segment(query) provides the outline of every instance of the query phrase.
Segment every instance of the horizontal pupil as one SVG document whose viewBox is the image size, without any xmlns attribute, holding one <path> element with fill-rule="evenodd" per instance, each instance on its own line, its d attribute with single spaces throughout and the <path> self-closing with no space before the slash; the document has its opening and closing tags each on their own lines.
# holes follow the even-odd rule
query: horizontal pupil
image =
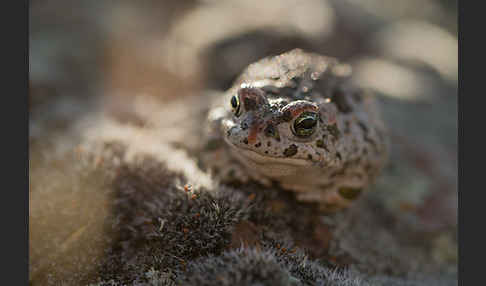
<svg viewBox="0 0 486 286">
<path fill-rule="evenodd" d="M 313 128 L 316 124 L 316 120 L 313 118 L 307 118 L 303 119 L 297 123 L 297 127 L 302 128 L 309 129 Z"/>
<path fill-rule="evenodd" d="M 304 112 L 300 114 L 300 115 L 294 122 L 294 124 L 292 130 L 296 136 L 301 137 L 307 137 L 313 134 L 316 126 L 318 118 L 318 114 L 314 112 Z"/>
</svg>

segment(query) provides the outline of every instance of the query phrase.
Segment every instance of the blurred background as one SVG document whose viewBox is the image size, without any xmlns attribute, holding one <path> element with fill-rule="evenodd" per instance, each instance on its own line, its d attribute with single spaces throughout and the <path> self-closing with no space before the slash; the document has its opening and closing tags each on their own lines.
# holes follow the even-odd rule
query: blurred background
<svg viewBox="0 0 486 286">
<path fill-rule="evenodd" d="M 279 53 L 298 47 L 336 57 L 355 65 L 359 80 L 387 95 L 406 100 L 425 101 L 448 94 L 456 95 L 454 88 L 457 84 L 457 28 L 456 1 L 427 0 L 395 1 L 376 0 L 354 1 L 312 0 L 256 1 L 146 1 L 136 4 L 132 1 L 75 1 L 40 0 L 30 2 L 30 107 L 36 107 L 59 96 L 77 96 L 81 99 L 92 96 L 133 96 L 143 93 L 166 99 L 206 88 L 225 89 L 246 64 L 265 56 Z"/>
<path fill-rule="evenodd" d="M 204 90 L 225 90 L 244 67 L 262 57 L 300 48 L 338 58 L 353 65 L 354 81 L 376 91 L 392 137 L 393 149 L 390 165 L 376 192 L 384 191 L 383 202 L 391 210 L 405 211 L 413 221 L 428 233 L 440 233 L 432 238 L 431 250 L 438 258 L 453 264 L 457 262 L 457 90 L 458 81 L 457 1 L 451 0 L 407 0 L 399 1 L 377 0 L 230 0 L 139 1 L 117 0 L 95 1 L 32 0 L 30 4 L 29 136 L 30 148 L 30 280 L 42 285 L 56 269 L 60 276 L 88 271 L 93 259 L 73 254 L 81 262 L 73 266 L 71 261 L 59 259 L 76 245 L 85 252 L 106 242 L 103 238 L 86 246 L 80 237 L 97 234 L 101 226 L 92 223 L 107 213 L 102 207 L 106 199 L 98 192 L 74 192 L 81 185 L 74 182 L 83 180 L 73 165 L 65 160 L 64 154 L 76 147 L 79 141 L 79 120 L 94 113 L 113 117 L 122 122 L 143 125 L 143 121 L 134 109 L 139 98 L 162 105 L 175 99 L 197 94 Z M 90 187 L 99 183 L 89 174 Z M 79 224 L 89 226 L 80 230 Z"/>
</svg>

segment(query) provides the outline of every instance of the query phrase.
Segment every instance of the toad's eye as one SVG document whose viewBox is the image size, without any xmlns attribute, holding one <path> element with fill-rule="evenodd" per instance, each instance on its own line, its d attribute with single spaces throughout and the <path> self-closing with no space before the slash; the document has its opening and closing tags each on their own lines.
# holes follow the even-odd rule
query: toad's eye
<svg viewBox="0 0 486 286">
<path fill-rule="evenodd" d="M 313 134 L 316 128 L 318 119 L 318 114 L 314 112 L 310 112 L 308 111 L 306 112 L 302 112 L 294 121 L 292 130 L 294 134 L 298 137 L 308 137 Z"/>
<path fill-rule="evenodd" d="M 234 116 L 239 116 L 240 114 L 240 102 L 238 98 L 238 96 L 232 96 L 230 102 L 232 110 L 232 112 L 236 115 Z"/>
</svg>

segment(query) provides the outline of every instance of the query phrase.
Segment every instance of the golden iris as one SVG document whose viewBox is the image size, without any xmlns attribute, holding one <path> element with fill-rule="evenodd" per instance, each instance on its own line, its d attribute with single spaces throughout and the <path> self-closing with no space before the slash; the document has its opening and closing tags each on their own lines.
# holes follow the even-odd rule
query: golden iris
<svg viewBox="0 0 486 286">
<path fill-rule="evenodd" d="M 295 135 L 299 137 L 307 137 L 311 136 L 314 132 L 316 128 L 318 119 L 318 114 L 314 112 L 302 112 L 295 120 L 293 126 L 293 130 L 292 130 Z"/>
</svg>

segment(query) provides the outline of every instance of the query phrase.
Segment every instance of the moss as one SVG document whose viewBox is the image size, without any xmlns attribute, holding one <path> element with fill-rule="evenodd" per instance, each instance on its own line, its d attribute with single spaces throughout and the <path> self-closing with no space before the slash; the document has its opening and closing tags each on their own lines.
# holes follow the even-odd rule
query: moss
<svg viewBox="0 0 486 286">
<path fill-rule="evenodd" d="M 337 285 L 360 285 L 361 278 L 355 273 L 344 270 L 333 270 L 322 266 L 318 263 L 309 259 L 300 250 L 282 247 L 276 248 L 268 244 L 261 249 L 257 248 L 242 248 L 226 252 L 219 256 L 210 256 L 198 259 L 190 263 L 185 271 L 177 281 L 177 284 L 184 285 Z"/>
<path fill-rule="evenodd" d="M 167 171 L 164 166 L 147 158 L 138 166 L 125 165 L 119 168 L 117 177 L 113 180 L 113 186 L 115 193 L 115 202 L 113 228 L 118 229 L 118 239 L 111 249 L 105 262 L 100 271 L 100 277 L 105 281 L 113 280 L 125 283 L 133 283 L 139 281 L 147 281 L 146 272 L 152 269 L 166 273 L 172 273 L 178 269 L 183 269 L 189 260 L 202 256 L 221 253 L 231 242 L 231 227 L 237 222 L 248 216 L 247 206 L 238 202 L 236 197 L 223 189 L 211 192 L 190 188 L 176 187 L 179 182 L 184 182 L 185 178 L 179 174 Z M 173 273 L 167 275 L 173 278 Z"/>
</svg>

